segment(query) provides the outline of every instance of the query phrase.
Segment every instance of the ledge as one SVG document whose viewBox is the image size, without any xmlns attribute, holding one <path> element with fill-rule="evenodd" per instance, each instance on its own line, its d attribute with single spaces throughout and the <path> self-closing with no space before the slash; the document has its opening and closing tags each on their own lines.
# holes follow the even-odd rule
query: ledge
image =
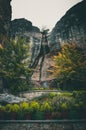
<svg viewBox="0 0 86 130">
<path fill-rule="evenodd" d="M 5 123 L 62 123 L 60 124 L 65 123 L 71 123 L 69 124 L 74 123 L 86 123 L 86 119 L 81 119 L 83 120 L 0 120 L 0 124 Z"/>
</svg>

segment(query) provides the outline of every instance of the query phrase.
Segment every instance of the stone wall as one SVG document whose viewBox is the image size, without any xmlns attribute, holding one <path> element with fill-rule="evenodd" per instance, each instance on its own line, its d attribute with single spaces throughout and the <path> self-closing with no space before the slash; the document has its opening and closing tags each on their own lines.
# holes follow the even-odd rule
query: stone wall
<svg viewBox="0 0 86 130">
<path fill-rule="evenodd" d="M 76 122 L 70 121 L 72 122 L 66 121 L 18 121 L 20 122 L 16 121 L 18 122 L 12 121 L 13 122 L 6 121 L 8 122 L 0 122 L 0 130 L 20 130 L 18 129 L 25 130 L 86 130 L 86 121 L 84 122 L 85 121 L 81 122 Z"/>
</svg>

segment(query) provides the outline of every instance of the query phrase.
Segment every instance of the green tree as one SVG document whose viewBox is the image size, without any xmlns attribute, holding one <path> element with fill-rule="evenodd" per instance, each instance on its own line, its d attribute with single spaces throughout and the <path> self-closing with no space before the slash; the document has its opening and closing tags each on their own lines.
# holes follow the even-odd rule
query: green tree
<svg viewBox="0 0 86 130">
<path fill-rule="evenodd" d="M 11 40 L 5 43 L 3 47 L 1 45 L 0 50 L 0 78 L 2 78 L 3 82 L 3 87 L 8 89 L 12 92 L 15 92 L 20 91 L 25 89 L 25 86 L 23 86 L 27 83 L 26 81 L 26 77 L 29 77 L 31 72 L 31 69 L 28 68 L 29 60 L 29 46 L 25 43 L 24 39 L 20 39 L 14 40 L 11 39 Z"/>
<path fill-rule="evenodd" d="M 80 85 L 82 89 L 85 86 L 86 82 L 86 57 L 84 51 L 80 48 L 78 47 L 74 44 L 67 44 L 63 46 L 61 50 L 56 57 L 55 55 L 54 58 L 55 64 L 53 65 L 53 69 L 50 71 L 54 74 L 52 75 L 57 78 L 58 84 L 59 86 L 63 86 L 63 88 L 67 88 L 68 85 L 68 87 L 71 86 L 73 87 L 69 89 L 74 89 L 72 88 L 76 89 L 78 88 L 79 90 Z"/>
</svg>

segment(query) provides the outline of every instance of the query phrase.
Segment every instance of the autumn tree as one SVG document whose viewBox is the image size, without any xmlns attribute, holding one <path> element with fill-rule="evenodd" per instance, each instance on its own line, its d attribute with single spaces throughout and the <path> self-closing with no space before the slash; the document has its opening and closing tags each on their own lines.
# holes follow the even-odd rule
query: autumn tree
<svg viewBox="0 0 86 130">
<path fill-rule="evenodd" d="M 29 55 L 28 50 L 29 52 L 29 46 L 25 43 L 24 39 L 20 39 L 14 40 L 11 39 L 11 40 L 5 43 L 4 42 L 4 46 L 1 46 L 0 49 L 0 77 L 3 81 L 3 87 L 8 89 L 12 92 L 15 92 L 20 91 L 25 89 L 26 80 L 26 77 L 30 76 L 31 70 L 32 69 L 28 68 L 29 60 Z M 23 80 L 24 78 L 25 80 Z"/>
<path fill-rule="evenodd" d="M 82 49 L 78 47 L 74 44 L 67 44 L 63 46 L 61 50 L 56 57 L 55 55 L 54 58 L 55 64 L 53 65 L 53 69 L 50 71 L 52 72 L 54 77 L 57 79 L 58 85 L 59 86 L 63 88 L 64 89 L 80 89 L 84 87 L 85 87 L 86 81 L 86 57 L 85 53 Z M 70 85 L 71 87 L 71 88 L 69 87 Z"/>
</svg>

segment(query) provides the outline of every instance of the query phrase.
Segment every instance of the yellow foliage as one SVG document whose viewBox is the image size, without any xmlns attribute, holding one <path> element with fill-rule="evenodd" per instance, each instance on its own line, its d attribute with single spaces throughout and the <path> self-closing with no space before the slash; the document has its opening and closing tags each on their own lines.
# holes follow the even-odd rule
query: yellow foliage
<svg viewBox="0 0 86 130">
<path fill-rule="evenodd" d="M 54 61 L 54 65 L 53 63 L 52 68 L 50 71 L 51 72 L 53 77 L 55 77 L 61 81 L 59 82 L 63 82 L 60 80 L 64 80 L 73 79 L 73 78 L 75 74 L 75 78 L 76 76 L 78 80 L 81 79 L 82 79 L 82 80 L 86 78 L 85 74 L 86 74 L 86 59 L 84 54 L 83 54 L 81 49 L 79 48 L 74 44 L 67 44 L 63 46 L 61 50 L 58 54 L 58 55 L 53 57 Z M 84 76 L 85 78 L 83 78 Z"/>
<path fill-rule="evenodd" d="M 3 49 L 3 47 L 0 43 L 0 49 Z"/>
</svg>

